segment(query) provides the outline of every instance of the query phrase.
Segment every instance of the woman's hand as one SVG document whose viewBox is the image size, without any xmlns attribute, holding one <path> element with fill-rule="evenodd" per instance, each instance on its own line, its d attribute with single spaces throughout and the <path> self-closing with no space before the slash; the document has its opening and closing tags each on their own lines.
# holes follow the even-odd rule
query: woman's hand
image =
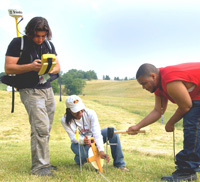
<svg viewBox="0 0 200 182">
<path fill-rule="evenodd" d="M 106 160 L 106 161 L 108 164 L 110 160 L 109 155 L 107 155 L 102 151 L 99 152 L 101 158 Z"/>
<path fill-rule="evenodd" d="M 84 144 L 90 147 L 91 145 L 91 140 L 87 137 L 89 136 L 85 136 L 84 140 Z"/>
</svg>

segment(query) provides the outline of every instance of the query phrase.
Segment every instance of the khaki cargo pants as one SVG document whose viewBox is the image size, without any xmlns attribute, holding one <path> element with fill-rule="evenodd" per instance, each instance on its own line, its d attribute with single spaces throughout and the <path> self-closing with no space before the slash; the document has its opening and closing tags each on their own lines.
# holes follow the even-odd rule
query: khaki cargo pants
<svg viewBox="0 0 200 182">
<path fill-rule="evenodd" d="M 34 174 L 37 170 L 50 165 L 49 144 L 50 131 L 52 126 L 54 116 L 55 108 L 55 101 L 53 92 L 52 88 L 42 89 L 37 89 L 28 88 L 24 89 L 19 89 L 21 99 L 26 109 L 29 116 L 29 120 L 31 127 L 31 148 L 32 164 L 31 173 Z"/>
</svg>

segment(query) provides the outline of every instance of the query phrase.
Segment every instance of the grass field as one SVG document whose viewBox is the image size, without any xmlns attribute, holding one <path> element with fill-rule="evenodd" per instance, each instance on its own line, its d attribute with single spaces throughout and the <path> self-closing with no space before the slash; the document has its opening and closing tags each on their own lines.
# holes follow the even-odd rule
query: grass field
<svg viewBox="0 0 200 182">
<path fill-rule="evenodd" d="M 4 91 L 0 91 L 1 96 L 0 99 L 1 109 L 0 132 L 0 181 L 54 181 L 58 182 L 63 181 L 105 181 L 102 176 L 96 173 L 91 164 L 85 164 L 82 168 L 83 170 L 81 175 L 79 166 L 75 165 L 73 158 L 73 154 L 70 149 L 70 141 L 65 131 L 60 122 L 60 119 L 63 115 L 65 111 L 65 102 L 66 96 L 62 96 L 62 102 L 59 102 L 59 96 L 55 96 L 56 102 L 56 111 L 50 139 L 50 149 L 51 163 L 57 166 L 58 170 L 54 173 L 55 177 L 39 177 L 30 174 L 31 161 L 30 148 L 30 128 L 27 115 L 23 105 L 20 100 L 18 91 L 16 92 L 15 107 L 15 112 L 11 114 L 11 92 Z M 131 181 L 146 182 L 160 181 L 160 178 L 164 175 L 169 175 L 174 171 L 173 144 L 173 134 L 165 132 L 163 124 L 162 126 L 159 121 L 152 125 L 145 127 L 146 134 L 139 134 L 134 136 L 126 135 L 120 135 L 121 142 L 125 158 L 126 165 L 131 171 L 125 174 L 112 166 L 112 159 L 109 163 L 107 173 L 104 166 L 104 174 L 109 181 L 122 181 L 127 182 Z M 154 103 L 154 95 L 143 90 L 135 80 L 125 81 L 104 81 L 98 80 L 88 82 L 83 92 L 85 94 L 80 96 L 87 107 L 95 110 L 98 116 L 101 128 L 112 126 L 119 130 L 126 129 L 130 126 L 138 122 L 148 113 L 153 109 Z M 182 148 L 182 139 L 181 120 L 175 132 L 175 139 L 176 153 Z M 165 122 L 169 118 L 176 109 L 176 105 L 169 104 L 168 109 L 165 115 Z"/>
</svg>

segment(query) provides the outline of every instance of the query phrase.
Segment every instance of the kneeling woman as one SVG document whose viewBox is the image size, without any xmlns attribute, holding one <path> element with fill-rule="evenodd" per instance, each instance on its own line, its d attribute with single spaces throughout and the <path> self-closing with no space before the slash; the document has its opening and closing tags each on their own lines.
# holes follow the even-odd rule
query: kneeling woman
<svg viewBox="0 0 200 182">
<path fill-rule="evenodd" d="M 61 122 L 63 126 L 68 134 L 71 140 L 71 149 L 75 155 L 74 159 L 76 163 L 76 164 L 80 165 L 79 151 L 78 142 L 76 138 L 76 130 L 78 126 L 79 134 L 79 143 L 84 146 L 82 147 L 81 148 L 81 156 L 82 164 L 83 164 L 88 161 L 87 160 L 88 156 L 88 151 L 91 145 L 91 141 L 89 137 L 93 136 L 99 152 L 101 158 L 107 160 L 105 161 L 109 162 L 109 156 L 104 153 L 104 145 L 102 145 L 106 142 L 107 128 L 101 130 L 100 127 L 97 116 L 95 111 L 90 109 L 86 108 L 81 99 L 81 98 L 75 95 L 72 95 L 66 98 L 66 112 L 64 116 L 62 117 Z M 113 138 L 109 139 L 109 143 L 115 143 L 118 145 L 111 145 L 111 151 L 113 159 L 113 165 L 123 171 L 129 171 L 125 166 L 124 157 L 121 146 L 120 140 L 118 134 L 114 134 Z"/>
</svg>

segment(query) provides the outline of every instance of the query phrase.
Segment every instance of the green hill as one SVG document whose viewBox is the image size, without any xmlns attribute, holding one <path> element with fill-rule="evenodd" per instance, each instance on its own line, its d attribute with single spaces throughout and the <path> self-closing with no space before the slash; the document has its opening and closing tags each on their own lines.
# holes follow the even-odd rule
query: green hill
<svg viewBox="0 0 200 182">
<path fill-rule="evenodd" d="M 139 116 L 145 116 L 153 109 L 154 105 L 154 94 L 152 94 L 148 92 L 141 87 L 136 80 L 120 81 L 93 80 L 95 81 L 88 81 L 86 86 L 83 91 L 84 97 L 82 97 L 87 99 L 85 100 L 89 100 L 100 104 L 106 106 L 111 106 L 115 108 L 119 108 L 138 115 Z M 169 103 L 169 107 L 170 106 L 165 114 L 165 118 L 169 118 L 176 108 L 176 105 Z"/>
</svg>

